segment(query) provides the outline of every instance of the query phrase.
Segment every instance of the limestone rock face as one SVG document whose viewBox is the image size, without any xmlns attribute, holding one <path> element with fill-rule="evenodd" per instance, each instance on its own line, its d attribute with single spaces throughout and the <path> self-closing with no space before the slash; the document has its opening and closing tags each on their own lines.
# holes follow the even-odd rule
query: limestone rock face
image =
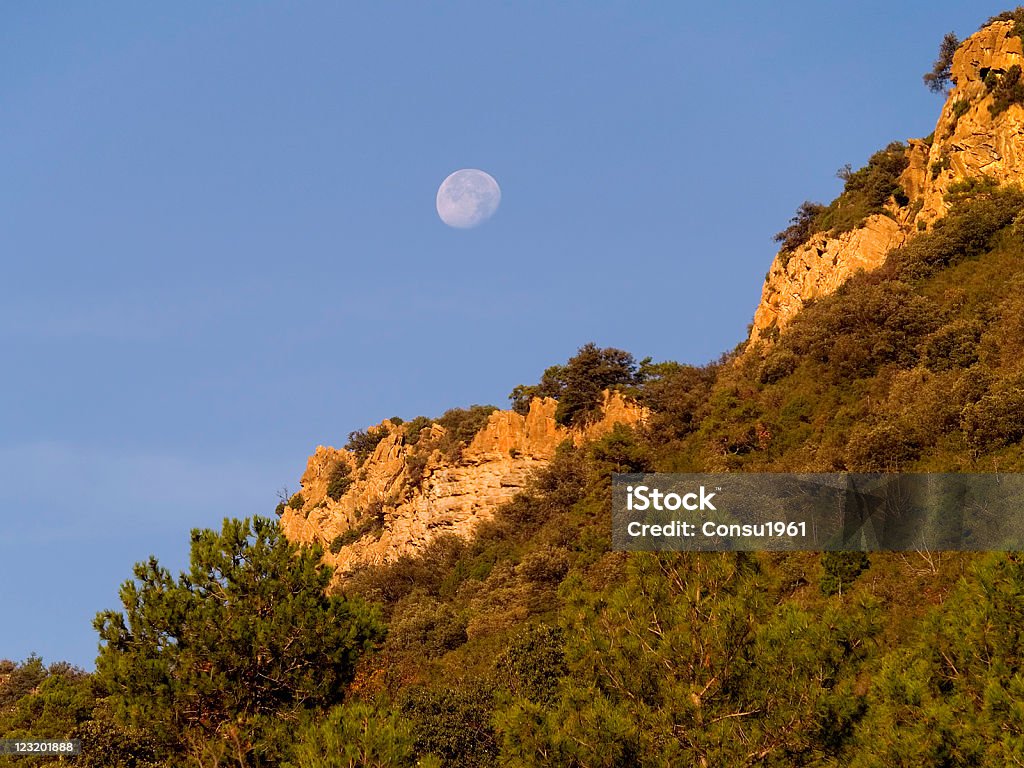
<svg viewBox="0 0 1024 768">
<path fill-rule="evenodd" d="M 943 197 L 952 183 L 960 179 L 986 175 L 1002 183 L 1020 182 L 1024 175 L 1024 107 L 1015 105 L 993 117 L 989 109 L 994 100 L 983 80 L 990 73 L 1003 74 L 1013 65 L 1024 66 L 1024 52 L 1020 38 L 1010 35 L 1012 22 L 997 22 L 985 28 L 966 40 L 955 53 L 950 74 L 955 84 L 941 112 L 928 158 L 929 169 L 933 169 L 923 195 L 924 202 L 919 218 L 929 224 L 944 214 L 948 208 Z"/>
<path fill-rule="evenodd" d="M 949 209 L 944 198 L 953 182 L 985 175 L 1003 184 L 1024 182 L 1024 107 L 1015 104 L 994 117 L 988 109 L 995 99 L 984 81 L 989 72 L 1001 75 L 1014 65 L 1024 66 L 1024 51 L 1019 37 L 1011 36 L 1012 22 L 995 22 L 964 41 L 955 54 L 950 71 L 954 85 L 942 109 L 931 141 L 912 139 L 907 142 L 909 165 L 898 180 L 910 201 L 903 207 L 891 200 L 884 213 L 868 217 L 859 228 L 836 236 L 821 232 L 791 252 L 781 251 L 775 258 L 764 283 L 761 301 L 755 312 L 749 341 L 770 343 L 809 300 L 832 293 L 858 270 L 872 271 L 884 262 L 888 251 L 928 228 Z"/>
<path fill-rule="evenodd" d="M 834 237 L 821 233 L 812 236 L 808 242 L 789 253 L 780 253 L 772 264 L 762 292 L 762 299 L 755 312 L 752 339 L 770 338 L 771 329 L 776 328 L 780 330 L 797 314 L 807 301 L 833 292 L 858 270 L 872 270 L 883 264 L 887 251 L 905 242 L 906 232 L 895 220 L 883 215 L 875 215 L 868 218 L 862 227 Z"/>
<path fill-rule="evenodd" d="M 443 532 L 468 537 L 503 504 L 524 488 L 532 474 L 550 461 L 561 442 L 569 439 L 578 444 L 601 437 L 618 424 L 635 425 L 645 417 L 642 407 L 614 392 L 606 394 L 600 418 L 583 430 L 561 428 L 555 421 L 556 400 L 535 398 L 526 416 L 512 411 L 494 411 L 485 426 L 456 457 L 432 446 L 443 440 L 445 429 L 436 423 L 423 430 L 416 445 L 411 445 L 401 426 L 386 421 L 377 427 L 387 433 L 360 467 L 349 451 L 319 446 L 310 458 L 301 480 L 304 503 L 301 509 L 286 508 L 280 522 L 287 538 L 304 543 L 318 542 L 325 548 L 325 559 L 343 574 L 361 565 L 389 562 L 425 546 Z M 329 478 L 339 463 L 349 464 L 354 482 L 339 500 L 327 497 Z"/>
</svg>

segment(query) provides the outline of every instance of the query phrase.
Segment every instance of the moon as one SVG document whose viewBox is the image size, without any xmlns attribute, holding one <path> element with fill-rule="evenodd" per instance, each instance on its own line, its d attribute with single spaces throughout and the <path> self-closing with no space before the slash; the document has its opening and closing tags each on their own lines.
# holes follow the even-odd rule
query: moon
<svg viewBox="0 0 1024 768">
<path fill-rule="evenodd" d="M 476 227 L 491 217 L 498 208 L 501 198 L 501 190 L 495 179 L 486 172 L 476 169 L 461 169 L 449 175 L 439 187 L 436 198 L 436 209 L 441 220 L 450 227 L 464 229 Z"/>
</svg>

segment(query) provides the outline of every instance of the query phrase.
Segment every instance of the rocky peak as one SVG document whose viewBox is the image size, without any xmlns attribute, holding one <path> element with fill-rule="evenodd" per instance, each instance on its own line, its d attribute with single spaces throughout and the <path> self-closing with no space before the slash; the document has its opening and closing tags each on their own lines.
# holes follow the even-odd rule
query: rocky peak
<svg viewBox="0 0 1024 768">
<path fill-rule="evenodd" d="M 933 135 L 928 139 L 910 139 L 907 143 L 907 166 L 897 181 L 905 196 L 900 202 L 891 197 L 883 212 L 868 216 L 859 227 L 843 233 L 819 232 L 795 249 L 779 251 L 768 272 L 751 329 L 750 342 L 771 342 L 808 301 L 831 293 L 860 269 L 871 271 L 883 263 L 888 252 L 929 227 L 949 210 L 945 197 L 951 185 L 960 180 L 985 176 L 1001 183 L 1020 183 L 1024 178 L 1024 107 L 1015 103 L 1000 111 L 992 109 L 997 97 L 996 82 L 1013 67 L 1024 65 L 1023 41 L 1013 34 L 1013 21 L 992 22 L 963 42 L 955 53 L 950 71 L 953 86 L 941 111 Z"/>
<path fill-rule="evenodd" d="M 344 573 L 360 565 L 387 562 L 425 546 L 443 532 L 468 537 L 503 504 L 524 488 L 532 474 L 551 460 L 560 444 L 568 439 L 578 445 L 601 437 L 619 424 L 635 425 L 645 417 L 642 407 L 618 393 L 606 391 L 600 417 L 583 429 L 567 429 L 555 423 L 556 400 L 549 398 L 534 398 L 527 414 L 498 410 L 491 413 L 486 424 L 463 449 L 445 444 L 446 428 L 434 422 L 413 437 L 404 426 L 386 420 L 370 431 L 384 434 L 371 453 L 361 464 L 352 452 L 320 445 L 309 459 L 301 481 L 301 507 L 286 507 L 280 521 L 287 538 L 304 543 L 318 542 L 325 548 L 325 559 Z M 342 464 L 348 471 L 352 484 L 336 499 L 327 495 L 333 478 Z"/>
</svg>

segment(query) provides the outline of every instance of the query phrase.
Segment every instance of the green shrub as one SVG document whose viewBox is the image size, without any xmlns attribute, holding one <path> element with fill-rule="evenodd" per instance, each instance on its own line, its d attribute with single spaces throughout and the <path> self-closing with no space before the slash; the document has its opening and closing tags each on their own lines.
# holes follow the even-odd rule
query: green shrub
<svg viewBox="0 0 1024 768">
<path fill-rule="evenodd" d="M 932 302 L 912 289 L 910 285 L 899 281 L 882 279 L 876 274 L 851 279 L 838 290 L 831 301 L 823 301 L 806 308 L 794 321 L 789 331 L 779 342 L 800 357 L 805 357 L 824 365 L 826 375 L 834 380 L 862 378 L 872 375 L 884 364 L 893 363 L 903 366 L 913 365 L 918 359 L 918 346 L 921 339 L 938 325 L 938 310 Z"/>
<path fill-rule="evenodd" d="M 960 99 L 953 103 L 952 112 L 955 120 L 958 119 L 969 111 L 971 104 L 969 99 Z"/>
<path fill-rule="evenodd" d="M 766 356 L 759 369 L 758 374 L 759 381 L 764 384 L 770 384 L 789 376 L 799 366 L 800 358 L 792 350 L 784 348 L 774 348 Z"/>
<path fill-rule="evenodd" d="M 345 448 L 355 454 L 359 467 L 373 453 L 379 444 L 389 433 L 385 426 L 363 430 L 357 430 L 350 433 Z"/>
<path fill-rule="evenodd" d="M 473 405 L 468 408 L 456 408 L 446 411 L 436 422 L 446 430 L 439 446 L 446 454 L 450 460 L 457 460 L 461 455 L 461 450 L 470 443 L 479 431 L 485 427 L 489 420 L 490 416 L 497 408 L 491 405 Z"/>
<path fill-rule="evenodd" d="M 378 539 L 384 527 L 386 508 L 383 502 L 378 500 L 372 503 L 365 511 L 357 510 L 355 516 L 359 524 L 352 527 L 335 537 L 331 542 L 329 546 L 331 553 L 336 554 L 343 548 L 359 540 L 368 535 L 375 534 Z"/>
<path fill-rule="evenodd" d="M 515 696 L 537 703 L 546 704 L 553 702 L 556 698 L 559 682 L 568 672 L 565 656 L 565 640 L 563 632 L 560 628 L 542 624 L 528 627 L 518 633 L 508 644 L 505 650 L 498 658 L 495 666 L 502 684 Z"/>
<path fill-rule="evenodd" d="M 532 553 L 526 556 L 517 568 L 517 572 L 531 582 L 556 585 L 564 579 L 569 570 L 569 559 L 564 551 L 543 549 Z"/>
<path fill-rule="evenodd" d="M 991 196 L 999 186 L 998 180 L 986 175 L 976 176 L 958 180 L 949 186 L 944 197 L 945 201 L 951 204 L 964 203 L 968 204 L 983 197 Z"/>
<path fill-rule="evenodd" d="M 984 193 L 977 197 L 955 198 L 950 214 L 935 223 L 931 232 L 912 239 L 905 245 L 889 253 L 883 274 L 897 275 L 906 280 L 917 280 L 928 276 L 938 269 L 954 265 L 966 259 L 973 258 L 991 248 L 997 234 L 1012 223 L 1024 206 L 1024 194 L 1019 187 L 1008 186 L 995 188 L 980 180 Z"/>
<path fill-rule="evenodd" d="M 989 110 L 993 117 L 997 116 L 1008 109 L 1012 105 L 1024 103 L 1024 83 L 1021 79 L 1022 71 L 1020 65 L 1014 64 L 998 80 L 992 91 L 993 103 L 989 105 Z"/>
<path fill-rule="evenodd" d="M 957 320 L 940 328 L 925 339 L 923 349 L 924 364 L 932 371 L 941 371 L 957 368 L 967 368 L 979 360 L 978 345 L 983 328 L 982 324 L 977 320 Z"/>
<path fill-rule="evenodd" d="M 931 179 L 936 180 L 942 172 L 948 170 L 951 166 L 951 160 L 947 152 L 943 152 L 939 160 L 932 164 L 930 168 L 931 172 Z"/>
<path fill-rule="evenodd" d="M 328 497 L 336 501 L 340 499 L 347 491 L 353 483 L 353 479 L 351 475 L 351 469 L 347 463 L 340 461 L 332 469 L 328 478 L 328 483 L 326 493 Z"/>
<path fill-rule="evenodd" d="M 400 604 L 396 609 L 388 639 L 389 646 L 400 649 L 415 648 L 422 651 L 427 658 L 438 657 L 465 644 L 468 638 L 466 631 L 467 623 L 465 617 L 457 613 L 449 606 L 429 597 L 413 596 Z"/>
<path fill-rule="evenodd" d="M 898 182 L 899 177 L 909 164 L 909 158 L 905 145 L 899 142 L 892 142 L 884 149 L 873 154 L 865 167 L 844 175 L 846 181 L 843 193 L 838 197 L 817 217 L 815 226 L 818 231 L 829 231 L 834 235 L 851 230 L 861 225 L 868 216 L 884 212 L 886 203 L 893 197 L 909 202 Z"/>
<path fill-rule="evenodd" d="M 288 501 L 287 506 L 292 509 L 298 511 L 304 507 L 305 501 L 303 494 L 300 492 L 296 492 Z"/>
<path fill-rule="evenodd" d="M 804 201 L 798 208 L 795 214 L 790 220 L 789 227 L 774 235 L 773 240 L 780 244 L 780 249 L 785 252 L 790 252 L 802 245 L 815 233 L 819 230 L 817 223 L 818 219 L 826 211 L 826 206 L 816 202 Z"/>
<path fill-rule="evenodd" d="M 431 447 L 427 446 L 414 453 L 407 454 L 405 461 L 405 471 L 406 475 L 405 482 L 408 488 L 418 488 L 422 482 L 424 471 L 428 463 Z"/>
<path fill-rule="evenodd" d="M 416 753 L 437 755 L 446 768 L 472 768 L 494 764 L 499 750 L 492 722 L 493 704 L 492 694 L 483 685 L 472 685 L 467 687 L 434 689 L 418 687 L 408 688 L 399 706 L 404 719 L 412 726 Z"/>
<path fill-rule="evenodd" d="M 547 521 L 566 515 L 584 494 L 590 475 L 584 451 L 574 447 L 569 440 L 558 447 L 552 461 L 544 468 L 538 471 L 531 481 L 528 492 L 517 495 L 512 501 L 498 509 L 496 518 L 511 528 L 520 531 L 534 530 Z"/>
<path fill-rule="evenodd" d="M 408 445 L 413 446 L 419 442 L 422 430 L 429 427 L 433 422 L 429 418 L 422 416 L 418 416 L 403 425 L 404 442 Z"/>
<path fill-rule="evenodd" d="M 908 465 L 920 456 L 922 447 L 919 443 L 915 434 L 901 425 L 886 423 L 870 426 L 858 426 L 853 430 L 846 448 L 846 463 L 849 470 L 855 472 L 891 472 L 905 470 Z"/>
<path fill-rule="evenodd" d="M 963 429 L 971 445 L 977 450 L 991 450 L 1021 441 L 1024 436 L 1024 377 L 997 383 L 989 393 L 964 409 L 962 420 Z"/>
<path fill-rule="evenodd" d="M 825 552 L 822 557 L 823 575 L 821 579 L 820 586 L 822 593 L 826 595 L 840 594 L 851 585 L 861 573 L 869 567 L 870 562 L 866 553 L 858 551 L 852 552 Z"/>
</svg>

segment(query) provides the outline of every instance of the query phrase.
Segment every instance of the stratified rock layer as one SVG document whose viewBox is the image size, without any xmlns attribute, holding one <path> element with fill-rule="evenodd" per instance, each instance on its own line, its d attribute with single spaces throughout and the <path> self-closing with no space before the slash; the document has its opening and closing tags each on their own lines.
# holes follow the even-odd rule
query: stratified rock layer
<svg viewBox="0 0 1024 768">
<path fill-rule="evenodd" d="M 325 559 L 344 573 L 360 565 L 387 562 L 420 549 L 443 532 L 468 537 L 502 505 L 524 488 L 532 474 L 550 461 L 559 445 L 567 439 L 577 444 L 598 438 L 618 424 L 636 425 L 643 417 L 643 408 L 615 393 L 605 395 L 601 418 L 583 430 L 568 430 L 555 423 L 555 399 L 534 399 L 526 416 L 510 411 L 495 411 L 482 429 L 457 458 L 428 447 L 443 438 L 445 429 L 436 423 L 424 429 L 416 446 L 410 445 L 402 427 L 387 420 L 377 427 L 388 432 L 360 467 L 351 452 L 320 445 L 309 459 L 301 481 L 303 502 L 301 509 L 286 508 L 280 522 L 287 538 L 304 543 L 319 542 L 325 548 Z M 340 462 L 349 465 L 354 483 L 337 501 L 327 496 L 329 479 Z M 340 537 L 345 543 L 332 553 L 329 546 Z M 384 524 L 375 526 L 371 521 L 378 516 Z"/>
</svg>

